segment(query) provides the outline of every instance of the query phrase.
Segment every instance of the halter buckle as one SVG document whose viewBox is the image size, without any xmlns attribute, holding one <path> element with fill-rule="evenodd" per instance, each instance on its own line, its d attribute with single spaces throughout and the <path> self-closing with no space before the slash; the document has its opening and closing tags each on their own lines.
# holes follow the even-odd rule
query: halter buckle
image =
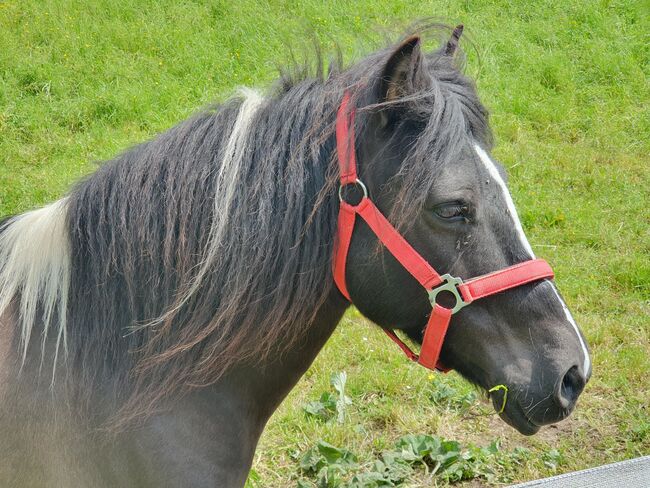
<svg viewBox="0 0 650 488">
<path fill-rule="evenodd" d="M 429 298 L 431 305 L 435 307 L 437 295 L 441 292 L 446 291 L 452 294 L 455 298 L 456 302 L 453 308 L 451 308 L 451 313 L 454 314 L 471 303 L 463 300 L 462 296 L 458 288 L 463 282 L 461 278 L 452 276 L 449 274 L 445 274 L 441 276 L 443 283 L 436 287 L 428 291 Z"/>
</svg>

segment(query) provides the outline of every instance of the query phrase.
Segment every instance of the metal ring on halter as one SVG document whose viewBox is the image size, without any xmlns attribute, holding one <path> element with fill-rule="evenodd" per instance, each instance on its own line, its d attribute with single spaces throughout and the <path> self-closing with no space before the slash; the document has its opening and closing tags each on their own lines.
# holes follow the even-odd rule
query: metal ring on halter
<svg viewBox="0 0 650 488">
<path fill-rule="evenodd" d="M 453 314 L 457 312 L 470 303 L 465 301 L 464 301 L 457 287 L 463 284 L 462 278 L 454 277 L 448 274 L 445 274 L 441 276 L 444 282 L 434 289 L 428 291 L 429 298 L 431 305 L 435 307 L 436 303 L 436 298 L 439 293 L 445 291 L 450 292 L 455 298 L 456 302 L 454 306 L 451 310 Z"/>
<path fill-rule="evenodd" d="M 362 189 L 363 193 L 363 198 L 368 198 L 368 192 L 367 188 L 363 182 L 359 179 L 357 178 L 354 182 L 350 183 L 342 184 L 339 187 L 338 194 L 340 202 L 344 202 L 343 195 L 343 190 L 344 186 L 351 185 L 357 185 Z"/>
</svg>

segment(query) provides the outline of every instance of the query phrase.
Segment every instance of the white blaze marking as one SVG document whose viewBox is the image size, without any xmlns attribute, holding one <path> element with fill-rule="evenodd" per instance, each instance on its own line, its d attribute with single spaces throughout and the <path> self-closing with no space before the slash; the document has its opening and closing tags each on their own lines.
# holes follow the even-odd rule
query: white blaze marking
<svg viewBox="0 0 650 488">
<path fill-rule="evenodd" d="M 583 374 L 585 375 L 589 374 L 590 364 L 590 359 L 588 351 L 585 342 L 584 342 L 577 325 L 564 301 L 560 296 L 556 288 L 553 283 L 549 282 L 553 291 L 555 295 L 561 304 L 567 320 L 572 326 L 575 332 L 579 339 L 583 352 L 584 359 L 583 362 Z"/>
<path fill-rule="evenodd" d="M 517 212 L 510 194 L 496 166 L 487 153 L 476 143 L 474 147 L 480 159 L 488 171 L 492 178 L 496 181 L 500 188 L 505 201 L 507 205 L 508 211 L 513 221 L 517 234 L 521 243 L 529 254 L 529 258 L 535 258 L 534 253 L 526 237 L 518 217 Z M 573 328 L 579 340 L 583 353 L 584 358 L 583 367 L 583 374 L 587 375 L 589 373 L 590 359 L 586 345 L 580 333 L 577 325 L 565 303 L 560 296 L 553 283 L 548 282 L 561 305 L 567 320 Z"/>
<path fill-rule="evenodd" d="M 475 144 L 474 148 L 489 173 L 499 186 L 501 190 L 508 209 L 508 212 L 512 219 L 520 241 L 521 243 L 528 253 L 530 258 L 536 257 L 526 237 L 520 222 L 514 203 L 508 190 L 496 166 L 488 155 L 479 145 Z"/>
<path fill-rule="evenodd" d="M 43 347 L 55 315 L 59 317 L 54 365 L 57 361 L 59 348 L 62 342 L 66 350 L 66 316 L 70 278 L 70 245 L 66 225 L 66 198 L 45 207 L 19 215 L 8 222 L 0 236 L 0 317 L 16 296 L 20 296 L 18 307 L 23 363 L 35 321 L 42 320 L 44 329 L 42 335 Z M 42 308 L 42 316 L 37 319 L 36 314 L 39 304 Z"/>
</svg>

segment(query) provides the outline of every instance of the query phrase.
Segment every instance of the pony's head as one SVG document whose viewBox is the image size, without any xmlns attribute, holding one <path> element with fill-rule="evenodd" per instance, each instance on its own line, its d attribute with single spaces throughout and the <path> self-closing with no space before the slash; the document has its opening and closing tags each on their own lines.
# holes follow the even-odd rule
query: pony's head
<svg viewBox="0 0 650 488">
<path fill-rule="evenodd" d="M 376 205 L 397 225 L 406 239 L 439 273 L 448 273 L 465 279 L 488 273 L 535 257 L 525 236 L 506 184 L 504 168 L 490 157 L 491 140 L 486 111 L 478 99 L 473 85 L 457 68 L 454 57 L 460 32 L 457 28 L 449 42 L 436 52 L 425 54 L 417 35 L 372 59 L 357 98 L 356 144 L 360 175 Z M 542 426 L 568 417 L 592 372 L 586 343 L 552 280 L 541 280 L 476 301 L 453 316 L 441 354 L 442 362 L 486 390 L 500 384 L 508 387 L 508 397 L 500 417 L 524 434 L 534 434 Z M 419 344 L 431 307 L 426 292 L 390 253 L 381 251 L 376 237 L 365 223 L 357 221 L 348 256 L 346 278 L 352 300 L 362 313 L 383 327 L 400 329 Z M 492 394 L 495 409 L 502 410 L 503 393 Z M 440 295 L 439 302 L 451 298 Z"/>
</svg>

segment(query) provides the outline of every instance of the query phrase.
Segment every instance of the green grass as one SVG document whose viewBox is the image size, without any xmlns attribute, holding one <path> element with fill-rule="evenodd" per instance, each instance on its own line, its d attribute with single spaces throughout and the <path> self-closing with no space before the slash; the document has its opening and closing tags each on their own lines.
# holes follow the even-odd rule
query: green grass
<svg viewBox="0 0 650 488">
<path fill-rule="evenodd" d="M 492 457 L 493 482 L 526 480 L 650 453 L 649 383 L 650 247 L 650 57 L 649 26 L 642 1 L 421 1 L 359 2 L 275 1 L 48 1 L 0 1 L 0 215 L 20 212 L 59 197 L 75 180 L 96 168 L 95 161 L 104 159 L 173 125 L 210 101 L 223 99 L 238 85 L 266 85 L 276 77 L 276 67 L 288 59 L 288 45 L 303 50 L 312 32 L 327 49 L 338 40 L 348 61 L 373 48 L 384 34 L 419 17 L 434 15 L 451 23 L 464 22 L 478 50 L 469 52 L 468 72 L 477 79 L 480 92 L 493 114 L 492 122 L 498 141 L 495 154 L 509 169 L 511 188 L 533 248 L 553 264 L 560 285 L 593 350 L 594 374 L 572 418 L 529 439 L 521 436 L 492 416 L 479 415 L 489 409 L 454 372 L 440 378 L 406 362 L 396 349 L 358 314 L 350 312 L 312 368 L 271 420 L 258 450 L 250 483 L 255 486 L 292 486 L 301 478 L 315 480 L 299 469 L 300 457 L 321 440 L 355 453 L 359 472 L 371 472 L 373 462 L 406 434 L 431 434 L 458 441 L 468 449 L 500 440 L 501 450 Z M 333 390 L 329 384 L 330 374 L 347 371 L 346 394 L 351 398 L 344 424 L 307 417 L 302 406 Z M 433 478 L 417 465 L 408 476 L 407 486 L 445 485 L 444 477 Z"/>
</svg>

